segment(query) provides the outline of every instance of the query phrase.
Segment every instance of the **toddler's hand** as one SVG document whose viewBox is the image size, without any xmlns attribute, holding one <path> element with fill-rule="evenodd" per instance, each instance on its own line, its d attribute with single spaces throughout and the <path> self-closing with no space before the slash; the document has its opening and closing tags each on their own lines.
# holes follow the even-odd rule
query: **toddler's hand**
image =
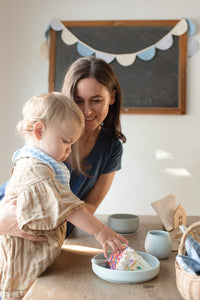
<svg viewBox="0 0 200 300">
<path fill-rule="evenodd" d="M 128 241 L 124 237 L 117 233 L 116 233 L 107 226 L 105 225 L 102 226 L 102 227 L 95 235 L 96 240 L 101 244 L 103 249 L 105 258 L 107 258 L 107 246 L 109 245 L 112 249 L 115 252 L 122 249 L 121 243 L 129 244 L 128 243 Z"/>
</svg>

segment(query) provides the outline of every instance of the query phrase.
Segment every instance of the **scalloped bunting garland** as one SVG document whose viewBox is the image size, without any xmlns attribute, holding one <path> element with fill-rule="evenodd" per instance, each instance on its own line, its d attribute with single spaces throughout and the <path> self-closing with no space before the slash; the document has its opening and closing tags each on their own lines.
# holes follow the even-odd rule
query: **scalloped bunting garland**
<svg viewBox="0 0 200 300">
<path fill-rule="evenodd" d="M 199 44 L 195 39 L 191 38 L 189 38 L 187 48 L 187 53 L 188 57 L 190 57 L 194 55 L 199 49 Z"/>
<path fill-rule="evenodd" d="M 172 29 L 172 30 L 156 43 L 146 48 L 134 53 L 118 54 L 103 52 L 93 48 L 89 45 L 80 40 L 72 33 L 57 19 L 53 19 L 50 23 L 51 28 L 56 31 L 62 31 L 61 38 L 64 43 L 68 45 L 72 45 L 77 44 L 76 46 L 78 53 L 82 56 L 86 56 L 95 55 L 96 57 L 104 59 L 107 63 L 111 63 L 115 58 L 121 66 L 129 66 L 133 64 L 137 58 L 146 61 L 152 60 L 156 54 L 156 49 L 165 51 L 166 50 L 173 46 L 173 35 L 178 36 L 183 35 L 187 30 L 190 37 L 196 32 L 196 28 L 194 23 L 189 19 L 181 19 Z M 187 47 L 188 51 L 188 57 L 192 56 L 199 50 L 199 46 L 198 42 L 191 38 L 188 38 L 188 43 Z M 47 52 L 47 44 L 43 43 L 41 47 L 41 55 L 46 58 L 48 57 Z M 47 36 L 47 33 L 44 34 Z"/>
<path fill-rule="evenodd" d="M 188 35 L 190 36 L 194 35 L 196 31 L 196 27 L 194 23 L 189 19 L 186 19 L 186 20 L 188 24 Z"/>
<path fill-rule="evenodd" d="M 60 31 L 66 28 L 65 27 L 58 19 L 57 19 L 53 19 L 50 23 L 51 28 L 56 31 Z"/>
<path fill-rule="evenodd" d="M 136 54 L 132 53 L 134 54 L 128 54 L 116 55 L 116 58 L 119 64 L 121 64 L 123 66 L 128 66 L 134 63 L 136 58 Z"/>
<path fill-rule="evenodd" d="M 61 37 L 64 43 L 68 45 L 72 45 L 76 43 L 77 43 L 77 38 L 66 28 L 64 28 L 61 34 Z"/>
<path fill-rule="evenodd" d="M 77 49 L 78 53 L 82 56 L 90 56 L 94 54 L 95 52 L 91 47 L 87 46 L 84 44 L 80 42 L 77 42 Z"/>
<path fill-rule="evenodd" d="M 40 47 L 40 52 L 41 56 L 47 59 L 49 59 L 49 52 L 48 41 L 47 40 L 43 42 Z"/>
<path fill-rule="evenodd" d="M 110 55 L 110 54 L 104 52 L 96 51 L 95 54 L 96 57 L 99 58 L 103 59 L 104 60 L 108 63 L 111 63 L 115 58 L 115 56 L 114 55 Z"/>
<path fill-rule="evenodd" d="M 185 33 L 188 29 L 188 24 L 186 20 L 184 19 L 183 19 L 179 21 L 170 32 L 172 35 L 179 36 Z"/>
<path fill-rule="evenodd" d="M 138 57 L 142 60 L 147 61 L 152 60 L 156 53 L 156 48 L 154 47 L 152 47 L 150 48 L 138 53 L 137 56 Z"/>
<path fill-rule="evenodd" d="M 168 35 L 163 38 L 157 43 L 156 48 L 160 50 L 168 50 L 173 44 L 173 38 L 171 34 L 169 33 Z"/>
</svg>

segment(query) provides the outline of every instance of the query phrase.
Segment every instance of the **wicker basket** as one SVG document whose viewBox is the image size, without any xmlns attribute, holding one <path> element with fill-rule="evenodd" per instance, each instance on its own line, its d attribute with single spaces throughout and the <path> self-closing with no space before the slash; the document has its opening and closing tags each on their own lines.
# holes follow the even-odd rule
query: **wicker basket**
<svg viewBox="0 0 200 300">
<path fill-rule="evenodd" d="M 194 275 L 191 274 L 185 271 L 177 262 L 175 262 L 176 276 L 176 281 L 177 287 L 182 297 L 187 300 L 200 300 L 200 276 Z M 178 252 L 179 255 L 184 255 L 185 253 L 185 241 L 189 233 L 195 228 L 199 226 L 200 226 L 200 221 L 198 221 L 189 226 L 183 235 L 181 241 Z"/>
</svg>

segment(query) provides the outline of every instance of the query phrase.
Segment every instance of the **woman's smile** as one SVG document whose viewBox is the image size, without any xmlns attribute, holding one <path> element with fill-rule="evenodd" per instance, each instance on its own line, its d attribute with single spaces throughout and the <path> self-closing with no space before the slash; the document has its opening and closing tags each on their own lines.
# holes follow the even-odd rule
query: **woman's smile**
<svg viewBox="0 0 200 300">
<path fill-rule="evenodd" d="M 95 121 L 96 117 L 85 117 L 85 123 L 88 124 L 93 123 Z"/>
</svg>

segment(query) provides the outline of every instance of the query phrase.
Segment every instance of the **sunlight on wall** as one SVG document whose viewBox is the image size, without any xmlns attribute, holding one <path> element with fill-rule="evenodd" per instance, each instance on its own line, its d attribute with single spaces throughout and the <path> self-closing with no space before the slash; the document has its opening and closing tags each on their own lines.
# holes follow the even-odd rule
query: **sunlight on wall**
<svg viewBox="0 0 200 300">
<path fill-rule="evenodd" d="M 165 171 L 168 174 L 174 176 L 191 176 L 190 172 L 187 169 L 183 168 L 166 168 Z M 170 153 L 166 151 L 161 149 L 157 149 L 155 153 L 155 156 L 157 160 L 170 160 L 174 159 L 173 155 Z"/>
<path fill-rule="evenodd" d="M 165 151 L 165 150 L 158 149 L 157 148 L 156 153 L 155 155 L 156 159 L 160 160 L 165 159 L 174 159 L 174 158 L 172 154 Z"/>
<path fill-rule="evenodd" d="M 165 171 L 167 173 L 170 175 L 177 176 L 191 176 L 190 172 L 186 169 L 184 168 L 166 168 Z"/>
</svg>

